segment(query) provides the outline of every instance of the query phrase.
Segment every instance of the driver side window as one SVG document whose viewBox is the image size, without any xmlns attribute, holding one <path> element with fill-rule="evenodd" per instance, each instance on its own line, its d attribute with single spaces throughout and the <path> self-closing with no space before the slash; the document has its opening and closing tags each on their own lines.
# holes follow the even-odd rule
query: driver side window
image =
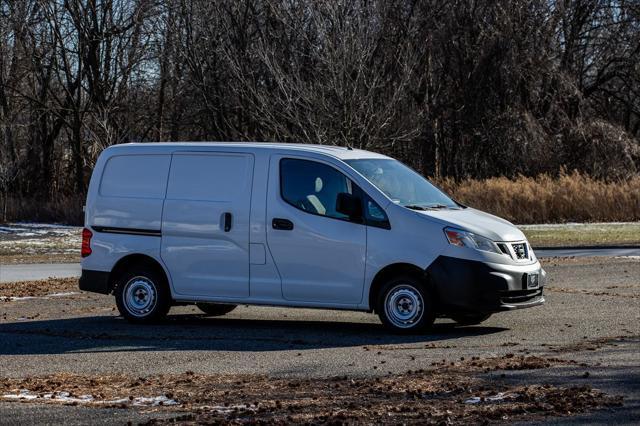
<svg viewBox="0 0 640 426">
<path fill-rule="evenodd" d="M 332 167 L 315 161 L 295 159 L 281 159 L 280 164 L 280 174 L 281 196 L 288 203 L 299 209 L 312 214 L 345 220 L 349 220 L 348 216 L 338 212 L 336 208 L 337 197 L 339 193 L 353 193 L 353 184 L 347 177 Z"/>
</svg>

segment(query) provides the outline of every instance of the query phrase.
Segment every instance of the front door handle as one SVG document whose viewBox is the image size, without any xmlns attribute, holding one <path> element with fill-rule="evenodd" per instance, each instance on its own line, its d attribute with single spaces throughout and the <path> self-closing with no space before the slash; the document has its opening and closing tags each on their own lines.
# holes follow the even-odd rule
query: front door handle
<svg viewBox="0 0 640 426">
<path fill-rule="evenodd" d="M 279 218 L 273 218 L 272 223 L 272 224 L 273 229 L 280 230 L 293 230 L 294 226 L 293 222 L 287 219 Z"/>
</svg>

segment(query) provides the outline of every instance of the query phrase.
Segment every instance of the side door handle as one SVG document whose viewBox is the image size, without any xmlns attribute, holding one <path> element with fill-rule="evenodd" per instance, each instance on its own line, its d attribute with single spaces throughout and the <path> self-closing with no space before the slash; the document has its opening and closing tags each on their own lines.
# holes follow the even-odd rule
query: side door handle
<svg viewBox="0 0 640 426">
<path fill-rule="evenodd" d="M 231 230 L 232 222 L 232 214 L 228 212 L 225 212 L 224 215 L 224 232 L 228 232 Z"/>
<path fill-rule="evenodd" d="M 273 229 L 280 230 L 293 230 L 294 226 L 293 222 L 287 219 L 279 218 L 273 218 L 272 223 L 272 225 Z"/>
</svg>

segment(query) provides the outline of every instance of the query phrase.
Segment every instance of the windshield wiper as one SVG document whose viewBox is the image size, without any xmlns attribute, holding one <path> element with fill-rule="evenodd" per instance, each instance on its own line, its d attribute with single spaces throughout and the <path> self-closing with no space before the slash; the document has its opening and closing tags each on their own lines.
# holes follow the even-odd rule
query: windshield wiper
<svg viewBox="0 0 640 426">
<path fill-rule="evenodd" d="M 409 209 L 416 210 L 429 210 L 429 208 L 425 206 L 419 205 L 407 204 L 409 205 L 404 205 L 404 207 Z"/>
<path fill-rule="evenodd" d="M 430 210 L 445 209 L 449 208 L 449 206 L 442 204 L 422 205 L 413 204 L 403 205 L 408 209 L 424 211 Z"/>
</svg>

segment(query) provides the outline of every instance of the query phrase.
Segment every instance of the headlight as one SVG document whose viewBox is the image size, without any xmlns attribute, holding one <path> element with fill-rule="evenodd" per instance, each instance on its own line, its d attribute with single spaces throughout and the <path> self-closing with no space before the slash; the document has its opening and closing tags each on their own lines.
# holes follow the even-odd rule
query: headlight
<svg viewBox="0 0 640 426">
<path fill-rule="evenodd" d="M 461 247 L 467 247 L 478 250 L 485 251 L 502 255 L 503 253 L 495 242 L 489 239 L 470 232 L 452 228 L 445 228 L 444 231 L 449 243 Z"/>
</svg>

